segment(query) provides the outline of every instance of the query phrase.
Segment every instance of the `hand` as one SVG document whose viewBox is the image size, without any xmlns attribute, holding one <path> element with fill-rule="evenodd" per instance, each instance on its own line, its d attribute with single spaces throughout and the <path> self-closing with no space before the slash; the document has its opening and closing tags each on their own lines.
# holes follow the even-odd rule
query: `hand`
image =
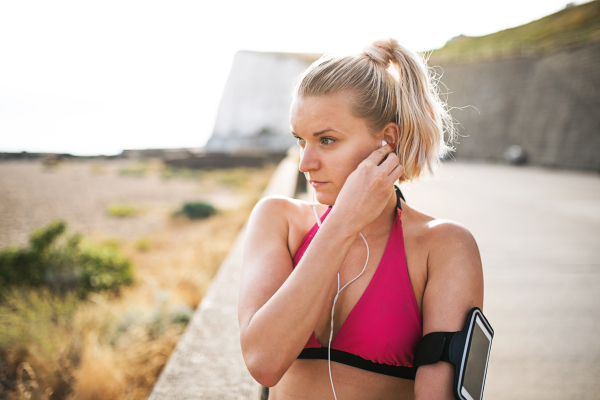
<svg viewBox="0 0 600 400">
<path fill-rule="evenodd" d="M 337 211 L 344 215 L 350 228 L 358 233 L 363 228 L 377 218 L 384 209 L 390 197 L 393 185 L 404 172 L 404 167 L 399 164 L 399 159 L 390 146 L 386 145 L 374 151 L 364 160 L 358 166 L 348 177 L 338 195 L 332 212 Z"/>
</svg>

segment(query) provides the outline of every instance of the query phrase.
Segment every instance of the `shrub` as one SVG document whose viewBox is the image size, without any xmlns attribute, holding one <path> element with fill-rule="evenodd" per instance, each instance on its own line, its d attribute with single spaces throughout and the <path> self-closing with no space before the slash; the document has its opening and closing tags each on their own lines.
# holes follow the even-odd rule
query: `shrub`
<svg viewBox="0 0 600 400">
<path fill-rule="evenodd" d="M 162 179 L 167 180 L 175 178 L 202 181 L 205 177 L 207 171 L 201 170 L 197 170 L 189 168 L 178 167 L 174 167 L 169 165 L 165 165 L 160 171 L 160 175 Z"/>
<path fill-rule="evenodd" d="M 11 246 L 0 251 L 0 288 L 16 285 L 37 286 L 42 285 L 61 290 L 78 288 L 84 291 L 114 289 L 121 285 L 133 283 L 132 265 L 120 252 L 118 248 L 108 245 L 102 245 L 82 244 L 82 236 L 77 233 L 66 235 L 67 225 L 63 220 L 50 223 L 46 228 L 35 230 L 30 237 L 29 246 L 21 249 Z"/>
<path fill-rule="evenodd" d="M 177 213 L 186 215 L 189 219 L 204 219 L 216 214 L 216 209 L 211 205 L 206 203 L 200 202 L 195 202 L 191 203 L 185 203 L 182 209 Z"/>
<path fill-rule="evenodd" d="M 170 316 L 171 322 L 175 324 L 181 323 L 186 324 L 190 321 L 193 315 L 194 311 L 190 305 L 184 303 L 180 303 L 175 306 L 171 309 Z"/>
<path fill-rule="evenodd" d="M 145 251 L 149 250 L 150 246 L 150 241 L 146 238 L 139 238 L 135 243 L 135 248 L 139 251 L 145 252 Z"/>
<path fill-rule="evenodd" d="M 130 261 L 123 256 L 118 249 L 112 246 L 97 247 L 89 245 L 83 248 L 79 256 L 81 272 L 81 284 L 85 290 L 92 291 L 114 289 L 122 285 L 128 285 L 133 283 L 133 270 Z"/>
<path fill-rule="evenodd" d="M 133 216 L 137 214 L 138 212 L 134 206 L 126 204 L 112 204 L 108 206 L 106 213 L 110 216 L 117 217 L 124 217 Z"/>
<path fill-rule="evenodd" d="M 146 162 L 141 162 L 140 164 L 134 165 L 130 165 L 124 168 L 122 168 L 118 171 L 119 175 L 124 176 L 131 176 L 140 178 L 145 176 L 148 171 L 148 163 Z"/>
</svg>

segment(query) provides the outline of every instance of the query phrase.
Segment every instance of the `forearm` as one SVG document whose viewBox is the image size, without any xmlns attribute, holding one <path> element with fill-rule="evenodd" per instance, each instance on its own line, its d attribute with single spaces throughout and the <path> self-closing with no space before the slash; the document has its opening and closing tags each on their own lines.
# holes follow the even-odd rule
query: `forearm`
<svg viewBox="0 0 600 400">
<path fill-rule="evenodd" d="M 245 353 L 256 363 L 262 366 L 268 365 L 273 367 L 271 374 L 281 377 L 293 362 L 301 351 L 312 332 L 328 300 L 331 289 L 337 281 L 337 274 L 350 248 L 356 240 L 359 231 L 351 229 L 343 215 L 336 215 L 332 210 L 316 234 L 297 266 L 277 291 L 254 315 L 245 329 Z"/>
</svg>

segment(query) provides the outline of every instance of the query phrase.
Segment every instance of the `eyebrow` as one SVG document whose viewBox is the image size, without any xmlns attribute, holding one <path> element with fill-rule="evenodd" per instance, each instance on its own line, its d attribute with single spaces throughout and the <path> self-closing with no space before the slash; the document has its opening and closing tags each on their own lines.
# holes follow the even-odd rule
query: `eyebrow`
<svg viewBox="0 0 600 400">
<path fill-rule="evenodd" d="M 313 133 L 313 137 L 317 137 L 323 134 L 331 131 L 339 133 L 343 133 L 330 128 L 327 128 L 323 130 L 318 132 Z M 300 135 L 298 135 L 292 131 L 292 135 L 298 136 Z"/>
</svg>

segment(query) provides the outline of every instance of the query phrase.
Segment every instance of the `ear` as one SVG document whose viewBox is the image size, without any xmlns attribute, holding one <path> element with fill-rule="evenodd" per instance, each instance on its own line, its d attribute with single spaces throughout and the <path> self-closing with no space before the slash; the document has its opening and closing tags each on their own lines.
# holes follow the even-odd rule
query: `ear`
<svg viewBox="0 0 600 400">
<path fill-rule="evenodd" d="M 399 140 L 400 134 L 398 125 L 392 122 L 389 122 L 380 132 L 379 137 L 380 137 L 388 143 L 393 143 L 397 144 Z"/>
</svg>

